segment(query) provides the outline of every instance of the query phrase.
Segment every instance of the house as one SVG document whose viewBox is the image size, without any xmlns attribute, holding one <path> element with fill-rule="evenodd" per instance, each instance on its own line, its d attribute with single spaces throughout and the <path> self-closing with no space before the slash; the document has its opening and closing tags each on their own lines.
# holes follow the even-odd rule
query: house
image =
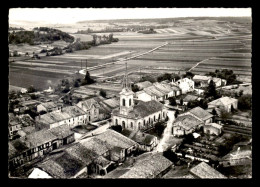
<svg viewBox="0 0 260 187">
<path fill-rule="evenodd" d="M 212 121 L 213 115 L 209 113 L 209 112 L 205 110 L 200 107 L 196 107 L 192 109 L 187 112 L 183 113 L 184 114 L 179 114 L 179 116 L 188 115 L 186 114 L 191 115 L 201 121 L 205 124 L 213 122 Z"/>
<path fill-rule="evenodd" d="M 213 77 L 212 80 L 216 88 L 222 86 L 222 81 L 224 85 L 225 84 L 222 80 L 221 78 Z"/>
<path fill-rule="evenodd" d="M 39 131 L 34 132 L 25 136 L 10 142 L 9 143 L 9 155 L 8 153 L 9 161 L 9 165 L 12 169 L 13 168 L 38 158 L 52 151 L 53 150 L 57 149 L 66 144 L 70 143 L 74 141 L 74 133 L 70 131 L 68 126 L 66 125 L 62 125 L 64 126 L 54 128 L 49 130 L 44 129 Z"/>
<path fill-rule="evenodd" d="M 21 114 L 23 115 L 19 115 L 18 118 L 19 118 L 21 122 L 23 127 L 33 126 L 34 128 L 35 124 L 35 120 L 33 120 L 29 114 Z"/>
<path fill-rule="evenodd" d="M 181 90 L 178 86 L 172 85 L 170 85 L 172 90 L 173 90 L 174 94 L 172 95 L 175 96 L 175 97 L 181 95 L 182 93 L 181 94 Z"/>
<path fill-rule="evenodd" d="M 162 153 L 146 153 L 141 155 L 134 159 L 132 164 L 130 166 L 126 167 L 119 167 L 117 168 L 113 171 L 107 174 L 104 178 L 155 178 L 160 178 L 172 168 L 173 163 L 162 155 Z"/>
<path fill-rule="evenodd" d="M 192 92 L 194 89 L 194 81 L 188 78 L 184 78 L 180 79 L 174 83 L 181 89 L 181 93 L 184 94 L 189 93 L 187 92 Z"/>
<path fill-rule="evenodd" d="M 194 101 L 199 100 L 199 97 L 197 96 L 188 94 L 188 95 L 185 96 L 183 100 L 183 105 L 186 105 L 190 102 Z"/>
<path fill-rule="evenodd" d="M 51 112 L 56 110 L 60 110 L 62 106 L 60 103 L 59 105 L 54 103 L 55 102 L 45 102 L 47 103 L 42 103 L 38 105 L 37 106 L 37 112 L 45 111 L 46 112 Z"/>
<path fill-rule="evenodd" d="M 143 133 L 138 130 L 125 129 L 120 133 L 127 137 L 138 143 L 140 145 L 138 149 L 144 151 L 151 151 L 158 145 L 158 141 L 157 137 L 146 133 Z"/>
<path fill-rule="evenodd" d="M 145 88 L 142 90 L 152 97 L 156 99 L 155 100 L 159 101 L 163 101 L 166 97 L 167 94 L 164 92 L 158 89 L 154 86 L 152 84 L 152 86 Z"/>
<path fill-rule="evenodd" d="M 222 174 L 204 162 L 201 162 L 201 163 L 190 169 L 190 173 L 195 177 L 201 179 L 224 179 L 228 178 L 226 177 Z"/>
<path fill-rule="evenodd" d="M 172 134 L 175 136 L 181 136 L 193 133 L 194 132 L 203 126 L 204 123 L 195 117 L 191 115 L 187 114 L 186 115 L 178 116 L 173 123 Z"/>
<path fill-rule="evenodd" d="M 203 87 L 207 87 L 212 79 L 212 77 L 210 76 L 196 75 L 193 77 L 193 81 L 194 81 L 196 85 L 198 85 L 203 88 Z"/>
<path fill-rule="evenodd" d="M 150 81 L 143 81 L 145 82 L 141 82 L 134 84 L 140 89 L 138 90 L 143 90 L 145 88 L 149 87 L 153 85 Z"/>
<path fill-rule="evenodd" d="M 99 102 L 100 106 L 99 112 L 100 116 L 100 119 L 106 119 L 111 117 L 111 113 L 113 109 L 115 109 L 119 107 L 119 102 L 120 104 L 119 98 L 115 97 L 114 98 L 106 99 Z M 101 116 L 102 115 L 104 116 Z"/>
<path fill-rule="evenodd" d="M 36 129 L 41 129 L 45 128 L 49 129 L 65 124 L 67 124 L 72 128 L 78 125 L 85 124 L 87 123 L 87 116 L 85 112 L 83 110 L 76 106 L 70 106 L 66 107 L 61 107 L 61 109 L 48 113 L 41 115 L 40 115 L 35 119 L 36 123 Z"/>
<path fill-rule="evenodd" d="M 205 92 L 205 88 L 199 88 L 195 87 L 194 90 L 197 95 L 204 95 Z"/>
<path fill-rule="evenodd" d="M 207 123 L 209 124 L 205 124 L 203 128 L 204 133 L 207 134 L 211 134 L 209 135 L 215 134 L 213 135 L 219 136 L 222 132 L 223 126 L 219 124 L 215 123 Z"/>
<path fill-rule="evenodd" d="M 171 87 L 170 85 L 163 83 L 159 83 L 157 82 L 153 84 L 157 89 L 164 93 L 165 93 L 164 99 L 169 99 L 167 98 L 171 97 L 175 96 L 175 92 L 174 91 Z"/>
<path fill-rule="evenodd" d="M 17 108 L 16 109 L 17 112 L 19 113 L 23 113 L 27 110 L 33 109 L 33 108 L 37 107 L 37 104 L 38 106 L 41 102 L 34 100 L 25 100 L 27 101 L 23 101 L 19 103 L 19 107 Z"/>
<path fill-rule="evenodd" d="M 26 127 L 22 127 L 22 129 L 18 131 L 18 135 L 21 137 L 25 136 L 32 133 L 36 131 L 36 130 L 34 126 L 28 126 Z"/>
<path fill-rule="evenodd" d="M 85 101 L 81 101 L 76 105 L 80 108 L 86 113 L 87 117 L 87 122 L 90 122 L 99 120 L 99 111 L 100 105 L 95 99 L 91 98 L 92 99 L 83 100 Z"/>
<path fill-rule="evenodd" d="M 13 139 L 17 134 L 18 136 L 18 131 L 21 130 L 22 126 L 22 122 L 21 121 L 18 117 L 14 116 L 14 114 L 10 113 L 7 115 L 9 116 L 8 131 L 8 135 L 9 139 Z"/>
<path fill-rule="evenodd" d="M 137 100 L 145 101 L 144 102 L 153 100 L 157 100 L 156 95 L 149 91 L 150 90 L 146 91 L 142 90 L 143 91 L 139 91 L 135 93 L 135 97 L 137 98 Z"/>
<path fill-rule="evenodd" d="M 212 101 L 208 103 L 208 108 L 210 109 L 214 109 L 212 108 L 216 109 L 223 110 L 227 112 L 231 112 L 231 108 L 237 109 L 238 101 L 239 100 L 229 97 L 225 96 L 227 97 L 222 97 L 218 99 Z"/>
</svg>

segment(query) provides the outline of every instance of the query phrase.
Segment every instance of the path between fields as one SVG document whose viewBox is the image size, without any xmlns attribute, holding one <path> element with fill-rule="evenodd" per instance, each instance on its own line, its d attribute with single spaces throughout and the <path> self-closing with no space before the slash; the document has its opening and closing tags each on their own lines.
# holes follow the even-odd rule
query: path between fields
<svg viewBox="0 0 260 187">
<path fill-rule="evenodd" d="M 199 64 L 212 58 L 213 57 L 209 57 L 211 58 L 205 59 L 199 62 L 190 69 L 189 68 L 188 72 L 197 67 Z"/>
<path fill-rule="evenodd" d="M 153 49 L 143 53 L 132 56 L 124 59 L 113 62 L 108 63 L 100 65 L 94 66 L 87 69 L 89 70 L 93 70 L 97 68 L 98 68 L 112 64 L 119 62 L 121 62 L 132 59 L 138 57 L 139 57 L 152 52 L 168 44 L 168 42 L 166 42 L 166 43 L 157 47 L 153 48 Z M 79 73 L 85 75 L 86 73 L 86 69 L 83 69 L 79 71 Z"/>
</svg>

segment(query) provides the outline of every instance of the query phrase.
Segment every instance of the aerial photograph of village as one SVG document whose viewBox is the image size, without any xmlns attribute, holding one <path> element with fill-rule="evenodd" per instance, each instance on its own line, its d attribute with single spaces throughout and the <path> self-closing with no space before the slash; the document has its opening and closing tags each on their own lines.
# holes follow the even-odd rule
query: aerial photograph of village
<svg viewBox="0 0 260 187">
<path fill-rule="evenodd" d="M 245 179 L 252 178 L 252 54 L 252 15 L 251 8 L 10 8 L 8 17 L 9 81 L 8 104 L 8 179 L 142 179 Z"/>
</svg>

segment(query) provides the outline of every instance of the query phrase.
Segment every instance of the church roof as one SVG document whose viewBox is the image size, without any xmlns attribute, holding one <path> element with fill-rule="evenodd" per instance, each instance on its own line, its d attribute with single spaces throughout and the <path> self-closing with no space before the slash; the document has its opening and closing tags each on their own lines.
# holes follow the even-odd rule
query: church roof
<svg viewBox="0 0 260 187">
<path fill-rule="evenodd" d="M 140 102 L 132 108 L 134 109 L 128 113 L 127 117 L 130 118 L 143 118 L 157 112 L 162 110 L 164 106 L 164 105 L 157 101 L 153 100 L 145 102 L 142 101 L 138 101 Z M 120 109 L 116 109 L 112 111 L 113 115 L 120 115 L 119 110 L 120 112 Z"/>
</svg>

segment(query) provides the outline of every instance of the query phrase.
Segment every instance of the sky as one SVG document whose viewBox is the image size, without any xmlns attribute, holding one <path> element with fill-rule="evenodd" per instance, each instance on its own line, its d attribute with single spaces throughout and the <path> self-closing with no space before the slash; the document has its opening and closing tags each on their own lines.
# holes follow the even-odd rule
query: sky
<svg viewBox="0 0 260 187">
<path fill-rule="evenodd" d="M 96 20 L 119 19 L 129 19 L 152 18 L 163 18 L 186 17 L 234 17 L 251 16 L 251 8 L 87 8 L 85 9 L 79 8 L 22 8 L 13 8 L 9 10 L 9 23 L 15 23 L 20 21 L 39 22 L 54 24 L 66 24 L 75 23 L 79 21 L 90 20 Z"/>
</svg>

